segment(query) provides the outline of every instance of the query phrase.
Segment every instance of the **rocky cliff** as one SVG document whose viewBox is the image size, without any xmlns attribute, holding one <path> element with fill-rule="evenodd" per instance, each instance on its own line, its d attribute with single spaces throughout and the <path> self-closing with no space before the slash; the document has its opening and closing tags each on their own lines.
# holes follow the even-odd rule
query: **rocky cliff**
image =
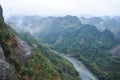
<svg viewBox="0 0 120 80">
<path fill-rule="evenodd" d="M 11 30 L 7 24 L 5 24 L 3 16 L 3 10 L 0 4 L 0 80 L 18 80 L 18 79 L 15 74 L 14 75 L 15 70 L 13 70 L 10 68 L 11 62 L 12 60 L 13 62 L 13 56 L 15 60 L 16 59 L 21 63 L 19 64 L 24 64 L 27 58 L 28 59 L 31 55 L 31 49 L 28 44 L 23 41 L 16 36 L 15 35 Z"/>
<path fill-rule="evenodd" d="M 0 4 L 0 19 L 3 20 L 4 20 L 3 17 L 3 10 Z"/>
</svg>

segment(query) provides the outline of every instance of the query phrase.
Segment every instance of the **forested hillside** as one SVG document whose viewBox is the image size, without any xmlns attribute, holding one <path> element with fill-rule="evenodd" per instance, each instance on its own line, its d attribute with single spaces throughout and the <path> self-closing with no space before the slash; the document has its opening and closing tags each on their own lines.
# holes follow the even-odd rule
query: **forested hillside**
<svg viewBox="0 0 120 80">
<path fill-rule="evenodd" d="M 0 80 L 80 80 L 79 76 L 76 70 L 73 66 L 72 64 L 62 57 L 55 53 L 50 49 L 42 44 L 39 43 L 34 37 L 27 33 L 23 33 L 19 34 L 11 28 L 4 22 L 3 13 L 1 6 L 0 7 Z"/>
<path fill-rule="evenodd" d="M 59 55 L 55 53 L 49 48 L 48 47 L 37 40 L 32 36 L 28 33 L 22 33 L 18 34 L 20 33 L 16 34 L 22 39 L 28 43 L 32 48 L 33 54 L 32 52 L 32 57 L 29 61 L 29 63 L 27 67 L 26 65 L 26 69 L 28 66 L 33 69 L 34 74 L 33 72 L 34 77 L 32 76 L 30 77 L 34 79 L 47 80 L 80 80 L 78 74 L 72 64 L 65 59 Z"/>
<path fill-rule="evenodd" d="M 120 58 L 119 51 L 120 39 L 116 35 L 115 31 L 110 30 L 113 29 L 114 29 L 114 24 L 117 19 L 111 19 L 109 24 L 109 18 L 91 18 L 88 23 L 88 21 L 87 19 L 85 24 L 82 20 L 81 22 L 78 18 L 74 16 L 56 17 L 48 17 L 44 18 L 32 16 L 33 17 L 28 16 L 30 17 L 24 17 L 21 19 L 20 20 L 28 19 L 32 22 L 30 23 L 35 29 L 35 33 L 34 31 L 32 32 L 30 27 L 29 24 L 29 20 L 28 22 L 24 21 L 19 25 L 18 25 L 14 23 L 8 19 L 8 24 L 12 25 L 16 25 L 12 28 L 21 28 L 20 25 L 23 25 L 27 27 L 27 31 L 31 33 L 31 34 L 42 42 L 45 43 L 47 43 L 52 46 L 51 48 L 65 54 L 71 55 L 72 56 L 83 62 L 93 73 L 97 75 L 100 80 L 119 80 L 120 78 Z M 98 25 L 100 21 L 103 21 L 105 26 L 101 26 L 104 28 L 103 30 L 99 30 L 97 24 L 98 22 Z M 19 24 L 19 19 L 15 18 L 13 18 L 13 22 L 15 19 Z M 36 29 L 40 30 L 38 29 L 41 27 L 43 27 L 42 31 L 37 31 Z M 32 23 L 33 18 L 37 22 Z M 116 23 L 115 26 L 119 28 L 119 27 Z M 43 22 L 42 23 L 39 21 L 43 20 Z M 34 25 L 35 23 L 40 25 Z M 43 23 L 47 25 L 42 25 Z M 45 28 L 42 26 L 46 26 Z M 119 21 L 116 22 L 119 23 Z M 118 31 L 120 30 L 118 29 L 117 29 Z M 106 27 L 107 25 L 107 29 Z"/>
</svg>

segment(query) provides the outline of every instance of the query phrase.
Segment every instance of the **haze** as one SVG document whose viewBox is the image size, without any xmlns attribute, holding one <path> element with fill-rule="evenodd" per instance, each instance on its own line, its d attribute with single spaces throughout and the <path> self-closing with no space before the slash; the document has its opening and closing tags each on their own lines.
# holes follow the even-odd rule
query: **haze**
<svg viewBox="0 0 120 80">
<path fill-rule="evenodd" d="M 120 4 L 120 0 L 0 0 L 0 4 L 3 6 L 4 10 L 4 15 L 5 17 L 13 15 L 32 15 L 49 16 L 62 16 L 66 15 L 83 16 L 119 16 L 120 12 L 120 8 L 119 10 Z"/>
</svg>

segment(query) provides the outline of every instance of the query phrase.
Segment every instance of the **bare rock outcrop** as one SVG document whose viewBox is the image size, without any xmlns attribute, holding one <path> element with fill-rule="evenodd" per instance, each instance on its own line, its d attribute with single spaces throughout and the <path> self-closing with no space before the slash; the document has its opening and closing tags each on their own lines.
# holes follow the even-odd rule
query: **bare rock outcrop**
<svg viewBox="0 0 120 80">
<path fill-rule="evenodd" d="M 6 61 L 4 55 L 4 53 L 2 47 L 0 47 L 0 80 L 18 80 L 18 79 L 11 69 L 10 66 L 11 65 L 7 62 Z"/>
<path fill-rule="evenodd" d="M 27 43 L 20 39 L 21 38 L 16 37 L 15 40 L 17 41 L 14 41 L 18 43 L 15 44 L 14 42 L 13 51 L 13 52 L 15 56 L 18 60 L 20 60 L 21 63 L 25 63 L 26 59 L 28 59 L 31 55 L 31 51 L 32 53 L 31 48 Z M 16 47 L 15 48 L 15 46 L 16 46 Z"/>
<path fill-rule="evenodd" d="M 0 59 L 0 80 L 18 80 L 18 79 L 15 74 L 11 71 L 10 66 L 10 64 L 5 61 L 6 60 Z"/>
</svg>

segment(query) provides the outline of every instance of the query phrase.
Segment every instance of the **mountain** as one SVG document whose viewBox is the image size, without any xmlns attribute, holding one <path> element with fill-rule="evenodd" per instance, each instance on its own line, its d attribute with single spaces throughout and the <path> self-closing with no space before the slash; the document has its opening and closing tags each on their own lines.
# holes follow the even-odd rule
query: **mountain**
<svg viewBox="0 0 120 80">
<path fill-rule="evenodd" d="M 63 30 L 72 29 L 75 27 L 77 28 L 80 27 L 81 23 L 79 19 L 80 18 L 75 17 L 77 16 L 73 16 L 67 15 L 69 16 L 61 17 L 47 17 L 31 16 L 23 16 L 19 18 L 20 17 L 12 17 L 6 20 L 8 24 L 12 26 L 14 28 L 12 29 L 19 30 L 19 32 L 22 28 L 22 32 L 24 29 L 24 31 L 28 31 L 36 36 L 38 36 L 42 39 L 46 39 L 43 41 L 47 42 L 50 41 L 50 43 L 53 43 L 55 40 L 56 42 L 57 36 L 63 32 L 65 31 Z M 55 36 L 52 36 L 53 35 Z M 48 36 L 50 37 L 47 37 Z"/>
<path fill-rule="evenodd" d="M 34 73 L 32 77 L 31 75 L 31 79 L 33 77 L 33 80 L 34 79 L 43 80 L 47 79 L 48 80 L 80 80 L 80 79 L 77 72 L 76 71 L 72 64 L 62 57 L 57 54 L 52 50 L 42 43 L 35 39 L 34 39 L 33 35 L 32 37 L 29 33 L 20 33 L 16 35 L 20 36 L 20 38 L 27 42 L 28 42 L 28 44 L 32 47 L 33 51 L 32 57 L 30 61 L 29 59 L 29 63 L 31 67 L 32 66 L 31 68 L 34 70 L 34 69 L 37 70 L 43 70 L 39 72 L 39 73 L 35 71 L 34 72 L 36 73 Z M 36 75 L 34 78 L 33 76 Z"/>
<path fill-rule="evenodd" d="M 118 47 L 120 43 L 120 40 L 114 36 L 114 35 L 110 30 L 106 29 L 103 31 L 102 32 L 98 30 L 95 26 L 91 25 L 84 25 L 78 29 L 75 30 L 75 32 L 73 28 L 72 31 L 67 34 L 65 30 L 64 33 L 66 34 L 61 34 L 57 41 L 60 41 L 52 47 L 54 48 L 54 49 L 59 51 L 63 53 L 65 53 L 71 55 L 75 57 L 79 60 L 83 61 L 94 73 L 95 74 L 99 77 L 100 80 L 108 80 L 112 79 L 119 80 L 119 73 L 120 69 L 119 67 L 120 63 L 119 61 L 120 57 L 119 54 L 119 50 L 120 48 Z M 112 54 L 111 52 L 112 49 Z M 111 75 L 113 76 L 108 76 Z"/>
<path fill-rule="evenodd" d="M 77 72 L 71 63 L 69 62 L 65 59 L 59 55 L 57 54 L 52 50 L 51 49 L 38 41 L 32 36 L 28 33 L 25 33 L 23 32 L 20 34 L 15 31 L 7 25 L 4 21 L 3 15 L 2 13 L 3 11 L 0 5 L 0 80 L 80 80 L 79 76 Z"/>
<path fill-rule="evenodd" d="M 36 16 L 38 17 L 33 16 L 29 16 L 27 22 L 23 20 L 23 19 L 27 17 L 17 18 L 16 21 L 16 23 L 11 21 L 14 21 L 14 16 L 12 19 L 12 17 L 7 20 L 8 24 L 9 24 L 15 28 L 20 28 L 20 26 L 21 25 L 21 29 L 27 28 L 27 31 L 31 33 L 35 38 L 43 43 L 45 43 L 49 44 L 52 49 L 57 50 L 57 51 L 71 56 L 76 58 L 78 60 L 82 61 L 97 77 L 101 80 L 119 80 L 120 78 L 119 73 L 120 75 L 120 55 L 119 51 L 120 47 L 119 48 L 120 42 L 120 41 L 118 37 L 116 37 L 116 34 L 119 30 L 119 18 L 113 17 L 115 18 L 107 17 L 98 17 L 86 18 L 84 17 L 80 18 L 80 19 L 74 16 L 56 17 L 42 17 Z M 31 32 L 31 27 L 33 27 L 35 31 Z M 20 25 L 19 25 L 15 24 L 18 23 L 20 23 L 21 22 L 18 21 L 22 21 L 21 24 Z M 33 24 L 29 26 L 28 24 Z M 40 28 L 44 28 L 42 29 L 40 31 Z"/>
<path fill-rule="evenodd" d="M 117 33 L 119 33 L 120 29 L 120 23 L 119 19 L 120 21 L 120 16 L 111 17 L 107 16 L 102 16 L 104 17 L 92 17 L 88 18 L 84 17 L 80 17 L 81 22 L 84 24 L 90 24 L 95 26 L 101 31 L 106 30 L 104 29 L 108 29 L 111 30 L 117 37 Z"/>
<path fill-rule="evenodd" d="M 18 39 L 18 37 L 14 35 L 14 34 L 11 30 L 8 25 L 4 23 L 4 19 L 2 15 L 3 15 L 2 12 L 3 14 L 2 10 L 3 12 L 1 5 L 0 7 L 0 13 L 1 11 L 0 16 L 0 46 L 1 50 L 0 55 L 1 55 L 0 62 L 1 65 L 0 70 L 1 74 L 0 75 L 0 79 L 3 80 L 9 79 L 10 80 L 18 80 L 17 76 L 12 72 L 15 72 L 11 70 L 11 65 L 13 65 L 16 69 L 19 65 L 17 62 L 18 59 L 18 63 L 19 62 L 22 64 L 26 63 L 24 62 L 31 54 L 31 50 L 29 46 L 24 42 L 22 40 Z M 16 59 L 17 58 L 17 61 Z M 13 64 L 14 63 L 16 64 Z"/>
</svg>

